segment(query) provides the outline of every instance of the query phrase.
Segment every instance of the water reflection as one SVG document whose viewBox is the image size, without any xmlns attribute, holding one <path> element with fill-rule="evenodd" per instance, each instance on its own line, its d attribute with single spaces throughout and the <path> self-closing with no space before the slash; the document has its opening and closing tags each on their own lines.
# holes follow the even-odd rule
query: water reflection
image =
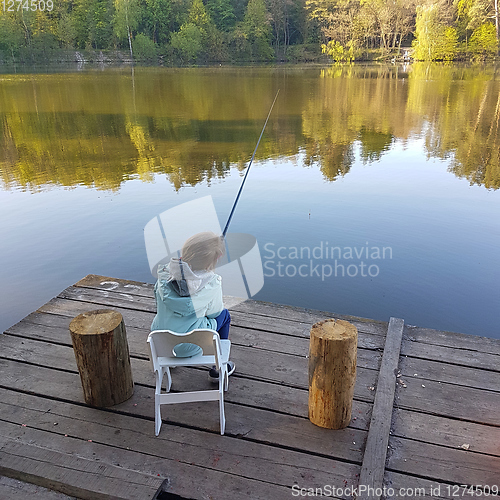
<svg viewBox="0 0 500 500">
<path fill-rule="evenodd" d="M 144 181 L 152 180 L 154 173 L 165 173 L 176 188 L 224 177 L 232 165 L 243 168 L 251 155 L 274 94 L 279 87 L 281 93 L 256 158 L 289 157 L 302 153 L 304 166 L 318 166 L 326 179 L 333 180 L 347 173 L 355 160 L 355 150 L 358 145 L 362 162 L 378 162 L 397 140 L 405 142 L 415 136 L 424 136 L 428 157 L 449 158 L 450 171 L 474 184 L 496 189 L 500 186 L 499 135 L 500 87 L 494 68 L 465 68 L 450 66 L 413 65 L 409 68 L 348 66 L 325 69 L 166 69 L 136 68 L 134 72 L 117 70 L 68 74 L 0 75 L 0 173 L 3 189 L 19 188 L 37 191 L 55 184 L 66 186 L 84 185 L 116 190 L 125 180 L 138 177 Z"/>
</svg>

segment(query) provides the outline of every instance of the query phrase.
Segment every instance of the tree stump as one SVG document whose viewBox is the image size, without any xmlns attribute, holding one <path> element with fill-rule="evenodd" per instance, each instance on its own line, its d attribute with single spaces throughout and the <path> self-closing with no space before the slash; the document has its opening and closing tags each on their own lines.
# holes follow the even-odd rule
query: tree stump
<svg viewBox="0 0 500 500">
<path fill-rule="evenodd" d="M 101 309 L 81 314 L 72 320 L 69 326 L 77 365 L 80 375 L 85 400 L 87 404 L 98 407 L 105 407 L 118 404 L 130 398 L 134 391 L 126 332 L 122 315 L 116 311 Z"/>
<path fill-rule="evenodd" d="M 312 423 L 321 427 L 332 429 L 339 429 L 345 427 L 350 423 L 354 388 L 356 377 L 357 345 L 357 328 L 347 321 L 330 319 L 313 324 L 310 334 L 309 367 L 309 418 Z"/>
</svg>

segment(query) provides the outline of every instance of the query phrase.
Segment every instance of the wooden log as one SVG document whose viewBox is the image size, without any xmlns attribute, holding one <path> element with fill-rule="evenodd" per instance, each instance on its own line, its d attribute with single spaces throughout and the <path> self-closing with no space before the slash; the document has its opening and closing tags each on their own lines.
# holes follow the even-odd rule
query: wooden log
<svg viewBox="0 0 500 500">
<path fill-rule="evenodd" d="M 69 326 L 77 365 L 80 375 L 85 400 L 87 404 L 98 407 L 105 407 L 118 404 L 130 398 L 134 391 L 126 332 L 122 315 L 117 311 L 101 309 L 80 314 L 72 320 Z"/>
<path fill-rule="evenodd" d="M 357 328 L 349 322 L 342 320 L 329 319 L 314 324 L 311 329 L 309 359 L 309 418 L 312 423 L 321 427 L 332 429 L 340 429 L 345 427 L 350 423 L 353 397 L 356 378 L 357 344 Z"/>
</svg>

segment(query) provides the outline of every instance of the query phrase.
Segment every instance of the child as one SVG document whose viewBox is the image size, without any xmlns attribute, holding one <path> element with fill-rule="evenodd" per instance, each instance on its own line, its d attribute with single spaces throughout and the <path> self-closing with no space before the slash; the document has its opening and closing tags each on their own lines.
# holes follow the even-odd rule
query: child
<svg viewBox="0 0 500 500">
<path fill-rule="evenodd" d="M 151 330 L 168 329 L 178 333 L 185 333 L 198 328 L 208 328 L 218 331 L 220 339 L 229 339 L 230 317 L 228 310 L 223 307 L 221 277 L 213 272 L 217 262 L 224 255 L 224 239 L 211 232 L 202 232 L 193 236 L 186 241 L 182 249 L 182 255 L 180 259 L 172 258 L 168 265 L 159 265 L 158 270 L 158 279 L 154 288 L 157 307 L 157 313 L 151 325 Z M 214 365 L 209 372 L 209 376 L 212 381 L 217 382 L 219 375 Z M 231 375 L 235 369 L 234 362 L 228 361 L 228 374 Z"/>
</svg>

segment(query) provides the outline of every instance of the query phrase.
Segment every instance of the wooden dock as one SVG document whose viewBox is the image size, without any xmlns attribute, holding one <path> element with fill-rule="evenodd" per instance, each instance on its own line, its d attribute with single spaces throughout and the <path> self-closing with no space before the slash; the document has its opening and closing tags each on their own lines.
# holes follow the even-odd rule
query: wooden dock
<svg viewBox="0 0 500 500">
<path fill-rule="evenodd" d="M 382 322 L 249 300 L 231 308 L 232 358 L 237 365 L 226 396 L 226 435 L 220 436 L 217 403 L 174 405 L 161 409 L 164 422 L 159 437 L 154 436 L 154 379 L 148 359 L 146 340 L 155 310 L 152 285 L 99 276 L 89 275 L 0 335 L 0 475 L 26 481 L 82 499 L 151 499 L 163 483 L 165 491 L 159 498 L 233 500 L 245 498 L 271 500 L 320 496 L 339 498 L 445 498 L 493 496 L 500 486 L 500 340 L 407 326 L 399 319 Z M 89 408 L 84 401 L 68 328 L 71 319 L 84 311 L 109 307 L 122 313 L 126 324 L 135 388 L 132 399 L 108 409 Z M 308 419 L 308 340 L 311 324 L 328 317 L 344 318 L 357 326 L 359 334 L 357 377 L 351 425 L 341 431 L 316 428 Z M 173 372 L 173 391 L 210 385 L 206 370 L 178 368 Z"/>
</svg>

